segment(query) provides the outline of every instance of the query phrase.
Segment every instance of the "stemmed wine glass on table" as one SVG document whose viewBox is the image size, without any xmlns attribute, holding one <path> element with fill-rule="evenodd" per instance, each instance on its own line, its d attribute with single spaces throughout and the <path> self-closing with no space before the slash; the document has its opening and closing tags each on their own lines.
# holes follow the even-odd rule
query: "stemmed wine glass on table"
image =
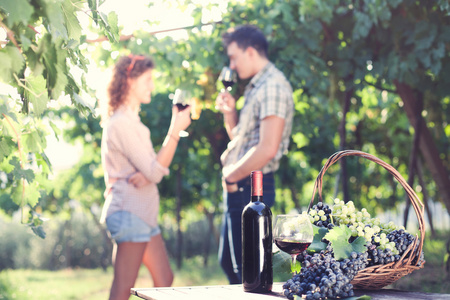
<svg viewBox="0 0 450 300">
<path fill-rule="evenodd" d="M 280 250 L 291 255 L 291 269 L 294 273 L 297 255 L 306 250 L 311 243 L 312 243 L 314 234 L 312 225 L 308 215 L 300 214 L 294 214 L 290 215 L 276 215 L 273 232 L 273 238 L 276 245 Z"/>
</svg>

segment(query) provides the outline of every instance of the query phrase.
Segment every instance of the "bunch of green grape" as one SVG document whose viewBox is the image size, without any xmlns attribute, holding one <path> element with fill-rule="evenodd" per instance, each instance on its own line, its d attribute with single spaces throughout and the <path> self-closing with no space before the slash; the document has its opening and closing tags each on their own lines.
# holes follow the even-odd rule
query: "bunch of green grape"
<svg viewBox="0 0 450 300">
<path fill-rule="evenodd" d="M 352 237 L 364 237 L 368 243 L 377 245 L 377 249 L 383 250 L 390 249 L 394 255 L 399 253 L 395 246 L 395 242 L 389 241 L 387 235 L 395 230 L 404 229 L 404 226 L 397 227 L 392 221 L 387 223 L 381 222 L 379 218 L 372 218 L 369 212 L 364 208 L 360 210 L 357 209 L 352 200 L 346 203 L 342 200 L 336 198 L 331 206 L 329 206 L 331 212 L 322 210 L 315 205 L 313 209 L 309 211 L 311 221 L 316 224 L 318 220 L 322 220 L 331 219 L 331 222 L 334 226 L 345 225 L 352 230 Z"/>
</svg>

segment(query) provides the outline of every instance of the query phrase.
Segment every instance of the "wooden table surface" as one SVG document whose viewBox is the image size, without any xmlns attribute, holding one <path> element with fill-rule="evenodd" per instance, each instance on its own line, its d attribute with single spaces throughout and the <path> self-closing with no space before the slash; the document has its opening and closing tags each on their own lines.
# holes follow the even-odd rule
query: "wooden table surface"
<svg viewBox="0 0 450 300">
<path fill-rule="evenodd" d="M 207 286 L 176 287 L 164 288 L 131 288 L 131 294 L 143 299 L 154 300 L 163 300 L 174 299 L 181 300 L 188 299 L 211 300 L 241 300 L 263 300 L 288 299 L 282 293 L 282 283 L 274 283 L 272 294 L 264 294 L 248 293 L 243 291 L 242 285 L 229 285 Z M 366 295 L 371 297 L 372 300 L 396 299 L 401 300 L 427 300 L 431 299 L 436 300 L 450 300 L 450 294 L 425 293 L 419 292 L 411 292 L 389 289 L 380 289 L 378 290 L 354 290 L 356 296 Z"/>
</svg>

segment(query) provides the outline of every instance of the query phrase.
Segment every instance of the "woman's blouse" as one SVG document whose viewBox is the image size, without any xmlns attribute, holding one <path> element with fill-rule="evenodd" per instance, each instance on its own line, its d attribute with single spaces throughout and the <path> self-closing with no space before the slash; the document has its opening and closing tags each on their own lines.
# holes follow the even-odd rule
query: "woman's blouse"
<svg viewBox="0 0 450 300">
<path fill-rule="evenodd" d="M 157 156 L 153 148 L 150 137 L 150 131 L 140 120 L 138 113 L 125 106 L 122 106 L 116 110 L 104 126 L 101 147 L 103 169 L 106 186 L 105 194 L 105 202 L 101 219 L 102 223 L 109 216 L 115 212 L 123 210 L 134 214 L 153 227 L 157 226 L 157 221 L 159 210 L 159 194 L 157 186 L 164 176 L 169 174 L 169 169 L 161 165 L 157 160 Z M 148 185 L 137 188 L 128 182 L 128 177 L 139 171 L 151 182 Z"/>
</svg>

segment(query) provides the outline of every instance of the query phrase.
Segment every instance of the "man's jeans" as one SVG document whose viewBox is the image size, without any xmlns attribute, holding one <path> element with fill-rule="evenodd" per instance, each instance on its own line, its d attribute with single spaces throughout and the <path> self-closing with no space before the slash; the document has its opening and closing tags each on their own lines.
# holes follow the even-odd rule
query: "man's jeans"
<svg viewBox="0 0 450 300">
<path fill-rule="evenodd" d="M 251 201 L 251 183 L 249 178 L 238 181 L 238 191 L 231 193 L 224 192 L 224 211 L 219 249 L 219 260 L 221 265 L 229 280 L 230 284 L 242 284 L 242 245 L 241 218 L 244 207 Z M 263 174 L 263 202 L 271 208 L 275 201 L 275 190 L 273 173 Z"/>
</svg>

